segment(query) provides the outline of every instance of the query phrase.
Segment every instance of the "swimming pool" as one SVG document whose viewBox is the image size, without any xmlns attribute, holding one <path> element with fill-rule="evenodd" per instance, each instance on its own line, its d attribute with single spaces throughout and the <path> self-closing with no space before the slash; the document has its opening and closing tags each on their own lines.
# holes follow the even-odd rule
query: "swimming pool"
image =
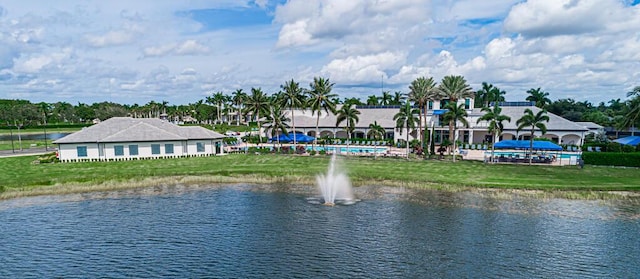
<svg viewBox="0 0 640 279">
<path fill-rule="evenodd" d="M 334 146 L 325 146 L 327 147 L 320 146 L 315 147 L 315 151 L 324 151 L 334 153 L 332 152 L 343 153 L 373 153 L 383 153 L 387 151 L 387 147 L 369 147 L 355 146 L 351 146 L 347 149 L 346 147 L 340 147 L 338 148 Z M 306 150 L 309 151 L 314 150 L 312 146 L 307 146 Z"/>
</svg>

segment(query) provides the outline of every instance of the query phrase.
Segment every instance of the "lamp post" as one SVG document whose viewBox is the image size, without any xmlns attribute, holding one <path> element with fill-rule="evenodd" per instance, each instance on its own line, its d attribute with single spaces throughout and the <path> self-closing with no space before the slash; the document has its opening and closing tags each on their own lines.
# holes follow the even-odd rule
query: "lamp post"
<svg viewBox="0 0 640 279">
<path fill-rule="evenodd" d="M 11 146 L 12 144 L 12 152 L 15 153 L 14 141 L 13 140 L 12 126 L 9 126 L 10 128 Z"/>
</svg>

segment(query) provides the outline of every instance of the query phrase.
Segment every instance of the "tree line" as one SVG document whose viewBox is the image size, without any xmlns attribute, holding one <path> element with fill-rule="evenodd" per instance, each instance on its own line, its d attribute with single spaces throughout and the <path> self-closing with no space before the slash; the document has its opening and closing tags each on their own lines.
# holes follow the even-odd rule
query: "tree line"
<svg viewBox="0 0 640 279">
<path fill-rule="evenodd" d="M 287 81 L 280 86 L 280 90 L 268 95 L 260 88 L 251 88 L 249 92 L 239 89 L 227 94 L 220 91 L 211 93 L 203 99 L 184 105 L 171 105 L 166 101 L 151 101 L 143 105 L 135 104 L 131 105 L 106 102 L 87 104 L 79 102 L 75 105 L 67 102 L 45 103 L 35 103 L 25 100 L 0 99 L 0 122 L 4 126 L 20 126 L 69 123 L 89 123 L 96 118 L 102 120 L 119 116 L 142 117 L 156 117 L 165 116 L 170 120 L 180 122 L 191 122 L 203 124 L 218 124 L 223 123 L 240 125 L 263 120 L 273 130 L 283 131 L 287 129 L 288 118 L 284 110 L 304 109 L 312 111 L 318 118 L 323 113 L 335 113 L 340 121 L 337 125 L 344 123 L 349 134 L 354 131 L 358 113 L 356 106 L 399 106 L 401 114 L 394 118 L 404 127 L 414 125 L 423 133 L 425 129 L 421 125 L 425 123 L 427 106 L 430 101 L 447 100 L 444 104 L 449 113 L 444 119 L 449 125 L 451 137 L 458 121 L 465 121 L 464 108 L 452 105 L 462 98 L 475 98 L 474 106 L 480 108 L 492 108 L 494 114 L 499 114 L 493 103 L 505 101 L 506 92 L 489 83 L 483 82 L 480 89 L 474 91 L 462 76 L 446 76 L 438 85 L 433 78 L 421 77 L 411 82 L 406 93 L 399 91 L 392 93 L 388 91 L 370 95 L 363 101 L 359 98 L 341 98 L 331 90 L 335 84 L 324 78 L 316 76 L 306 89 L 294 80 Z M 550 94 L 539 88 L 528 89 L 526 101 L 534 102 L 537 107 L 572 121 L 593 122 L 603 126 L 623 130 L 640 125 L 640 85 L 627 94 L 627 100 L 615 99 L 595 105 L 588 101 L 579 102 L 570 98 L 551 101 Z M 334 110 L 338 105 L 342 105 L 340 111 Z M 295 123 L 291 121 L 290 125 L 295 131 Z"/>
</svg>

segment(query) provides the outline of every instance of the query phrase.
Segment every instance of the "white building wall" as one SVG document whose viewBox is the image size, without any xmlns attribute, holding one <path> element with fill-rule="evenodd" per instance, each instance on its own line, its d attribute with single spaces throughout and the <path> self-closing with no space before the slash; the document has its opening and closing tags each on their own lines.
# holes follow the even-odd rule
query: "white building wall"
<svg viewBox="0 0 640 279">
<path fill-rule="evenodd" d="M 61 144 L 58 149 L 58 157 L 62 160 L 72 160 L 83 159 L 98 158 L 99 156 L 98 143 L 84 143 L 82 144 Z M 78 157 L 77 146 L 83 146 L 87 147 L 87 157 Z"/>
<path fill-rule="evenodd" d="M 209 155 L 216 154 L 216 142 L 222 143 L 222 140 L 192 140 L 188 141 L 170 141 L 148 142 L 132 142 L 112 143 L 96 144 L 98 143 L 76 144 L 59 144 L 58 149 L 58 158 L 62 161 L 87 160 L 128 160 L 138 158 L 151 158 L 174 157 L 180 157 L 188 155 Z M 77 146 L 87 146 L 87 157 L 78 157 Z M 152 144 L 160 144 L 160 154 L 152 154 Z M 130 145 L 138 145 L 138 155 L 130 155 Z M 123 155 L 115 156 L 115 146 L 123 146 Z M 173 154 L 166 154 L 166 144 L 173 144 Z M 203 143 L 205 148 L 204 152 L 197 152 L 197 142 Z M 221 155 L 224 149 L 220 148 Z"/>
</svg>

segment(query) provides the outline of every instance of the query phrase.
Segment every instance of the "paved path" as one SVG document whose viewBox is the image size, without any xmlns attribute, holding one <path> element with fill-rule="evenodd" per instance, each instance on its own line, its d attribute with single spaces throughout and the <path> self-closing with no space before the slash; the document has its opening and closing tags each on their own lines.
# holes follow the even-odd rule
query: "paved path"
<svg viewBox="0 0 640 279">
<path fill-rule="evenodd" d="M 4 157 L 23 156 L 38 155 L 47 153 L 51 152 L 55 152 L 55 148 L 48 148 L 48 150 L 45 150 L 45 148 L 30 148 L 26 149 L 23 149 L 21 152 L 19 149 L 13 150 L 15 151 L 9 150 L 0 150 L 0 157 Z"/>
</svg>

